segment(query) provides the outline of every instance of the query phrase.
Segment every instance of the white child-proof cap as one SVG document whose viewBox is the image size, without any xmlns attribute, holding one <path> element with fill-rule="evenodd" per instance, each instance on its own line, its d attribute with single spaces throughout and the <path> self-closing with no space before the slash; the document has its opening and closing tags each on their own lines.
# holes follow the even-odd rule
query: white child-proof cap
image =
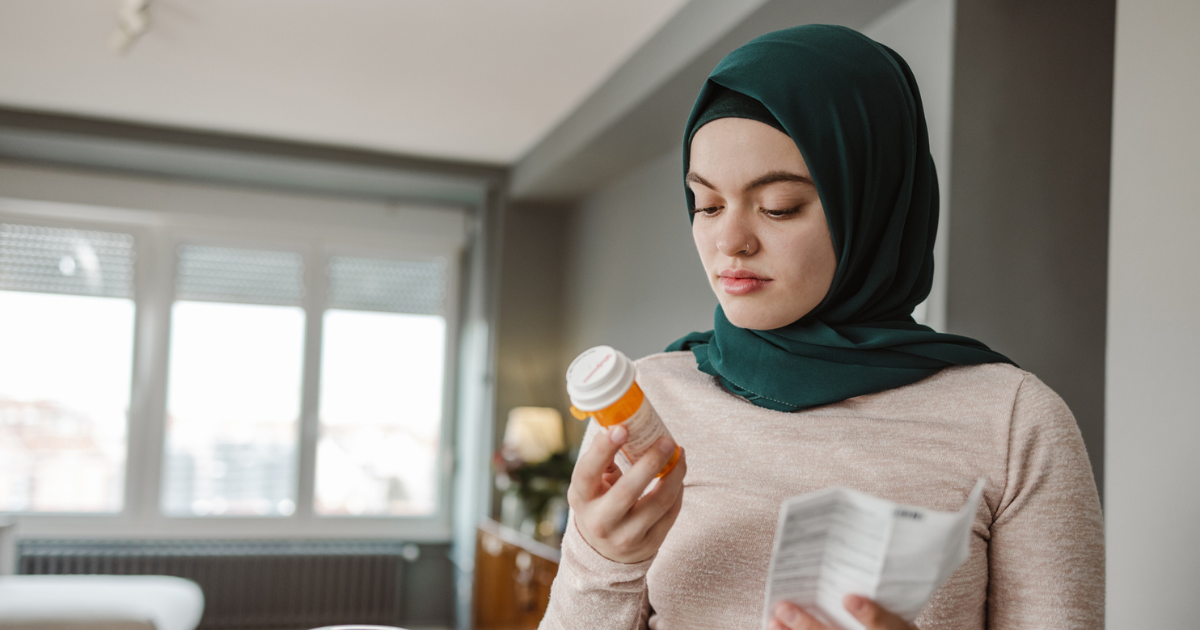
<svg viewBox="0 0 1200 630">
<path fill-rule="evenodd" d="M 609 346 L 602 345 L 586 350 L 571 363 L 567 371 L 567 389 L 572 405 L 583 411 L 597 411 L 612 405 L 627 392 L 634 382 L 635 370 L 633 363 L 621 352 Z"/>
</svg>

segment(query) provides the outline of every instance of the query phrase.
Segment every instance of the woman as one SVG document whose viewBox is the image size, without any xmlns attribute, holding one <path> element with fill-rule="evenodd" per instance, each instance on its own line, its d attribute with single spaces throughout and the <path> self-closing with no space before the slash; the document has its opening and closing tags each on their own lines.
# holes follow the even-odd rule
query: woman
<svg viewBox="0 0 1200 630">
<path fill-rule="evenodd" d="M 1103 626 L 1103 542 L 1098 497 L 1078 427 L 1062 400 L 1036 378 L 975 340 L 937 333 L 912 321 L 911 312 L 930 292 L 937 216 L 937 186 L 918 89 L 905 62 L 891 50 L 847 28 L 808 25 L 764 35 L 729 55 L 709 76 L 687 124 L 684 149 L 685 177 L 694 238 L 706 273 L 719 301 L 712 332 L 688 335 L 662 353 L 638 361 L 638 382 L 686 453 L 674 470 L 650 488 L 673 443 L 621 474 L 612 459 L 627 436 L 623 428 L 589 432 L 569 490 L 573 517 L 543 628 L 761 628 L 765 582 L 779 506 L 791 497 L 837 484 L 899 502 L 950 511 L 960 508 L 978 477 L 988 484 L 973 523 L 969 557 L 914 622 L 921 630 L 985 628 L 1098 628 Z M 844 606 L 868 629 L 907 629 L 913 626 L 864 597 L 848 596 Z M 769 613 L 771 629 L 825 627 L 801 607 L 786 603 Z"/>
</svg>

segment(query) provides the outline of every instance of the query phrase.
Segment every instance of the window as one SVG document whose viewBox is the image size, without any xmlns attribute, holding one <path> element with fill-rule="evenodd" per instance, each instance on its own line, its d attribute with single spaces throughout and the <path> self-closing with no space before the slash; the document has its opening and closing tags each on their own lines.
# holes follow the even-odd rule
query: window
<svg viewBox="0 0 1200 630">
<path fill-rule="evenodd" d="M 422 394 L 443 390 L 443 361 L 446 331 L 442 308 L 444 297 L 444 265 L 436 262 L 415 263 L 334 256 L 329 263 L 330 309 L 325 312 L 321 377 L 320 428 L 316 474 L 316 513 L 332 515 L 429 515 L 435 510 L 437 501 L 437 460 L 440 449 L 441 398 Z"/>
<path fill-rule="evenodd" d="M 398 535 L 397 520 L 424 524 L 414 531 L 448 533 L 447 415 L 457 245 L 428 245 L 400 236 L 298 229 L 253 231 L 243 227 L 114 223 L 112 230 L 84 229 L 67 221 L 0 218 L 0 513 L 110 515 L 114 523 L 153 523 L 154 531 L 186 533 L 271 531 L 270 526 L 306 535 Z"/>
<path fill-rule="evenodd" d="M 0 511 L 41 513 L 116 512 L 122 510 L 134 324 L 133 279 L 134 259 L 133 237 L 129 234 L 0 223 Z"/>
<path fill-rule="evenodd" d="M 172 308 L 164 475 L 162 504 L 165 514 L 180 516 L 292 515 L 296 506 L 296 470 L 304 340 L 303 265 L 301 254 L 293 253 L 185 245 L 179 248 L 175 303 Z"/>
</svg>

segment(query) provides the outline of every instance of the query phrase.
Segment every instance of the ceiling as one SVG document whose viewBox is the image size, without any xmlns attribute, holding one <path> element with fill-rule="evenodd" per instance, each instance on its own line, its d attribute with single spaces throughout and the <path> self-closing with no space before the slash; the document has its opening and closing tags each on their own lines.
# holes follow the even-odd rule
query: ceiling
<svg viewBox="0 0 1200 630">
<path fill-rule="evenodd" d="M 122 0 L 3 0 L 0 4 L 0 105 L 163 125 L 363 148 L 426 157 L 504 164 L 514 163 L 561 121 L 687 3 L 683 0 L 152 0 L 149 30 L 122 56 L 108 47 Z"/>
</svg>

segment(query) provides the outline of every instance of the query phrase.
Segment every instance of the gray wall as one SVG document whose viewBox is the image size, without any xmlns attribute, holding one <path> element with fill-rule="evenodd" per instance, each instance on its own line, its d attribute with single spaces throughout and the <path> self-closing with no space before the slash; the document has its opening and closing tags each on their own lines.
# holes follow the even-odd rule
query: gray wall
<svg viewBox="0 0 1200 630">
<path fill-rule="evenodd" d="M 585 425 L 569 417 L 565 385 L 565 368 L 578 353 L 594 345 L 609 343 L 635 358 L 663 350 L 669 342 L 691 331 L 710 328 L 716 300 L 708 286 L 692 242 L 682 193 L 679 155 L 675 151 L 639 168 L 587 198 L 575 208 L 517 203 L 507 208 L 504 227 L 503 263 L 500 276 L 497 334 L 496 440 L 501 439 L 509 409 L 520 405 L 554 406 L 564 413 L 567 442 L 578 445 Z"/>
<path fill-rule="evenodd" d="M 1105 323 L 1114 0 L 1061 0 L 1054 2 L 1013 2 L 1006 0 L 972 0 L 958 3 L 955 57 L 954 119 L 947 330 L 980 339 L 1038 376 L 1063 397 L 1078 419 L 1099 484 L 1103 472 Z"/>
<path fill-rule="evenodd" d="M 680 151 L 671 151 L 593 194 L 574 210 L 569 241 L 570 262 L 567 301 L 566 351 L 572 356 L 593 345 L 608 344 L 635 358 L 662 351 L 666 345 L 691 331 L 711 329 L 717 301 L 708 284 L 692 239 L 685 202 Z"/>
<path fill-rule="evenodd" d="M 1118 4 L 1114 101 L 1107 377 L 1106 533 L 1108 540 L 1108 623 L 1111 628 L 1197 628 L 1195 597 L 1200 590 L 1200 543 L 1195 531 L 1200 515 L 1196 489 L 1200 484 L 1200 419 L 1195 392 L 1200 380 L 1200 247 L 1200 189 L 1196 184 L 1196 170 L 1200 163 L 1200 64 L 1200 3 L 1165 0 L 1122 1 Z"/>
<path fill-rule="evenodd" d="M 568 253 L 566 242 L 569 212 L 563 207 L 516 204 L 506 208 L 503 235 L 503 264 L 501 268 L 497 324 L 496 441 L 502 439 L 508 411 L 517 406 L 547 406 L 556 408 L 566 415 L 568 403 L 565 391 L 565 363 L 563 345 L 565 263 Z M 575 420 L 567 418 L 567 429 L 577 429 Z"/>
</svg>

